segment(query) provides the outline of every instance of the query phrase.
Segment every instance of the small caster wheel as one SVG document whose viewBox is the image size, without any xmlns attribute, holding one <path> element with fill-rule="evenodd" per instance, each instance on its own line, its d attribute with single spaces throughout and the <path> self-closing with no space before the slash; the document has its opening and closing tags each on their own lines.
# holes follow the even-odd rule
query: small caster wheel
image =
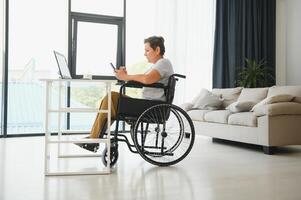
<svg viewBox="0 0 301 200">
<path fill-rule="evenodd" d="M 117 163 L 118 157 L 118 151 L 117 147 L 111 147 L 110 163 L 110 167 L 112 167 Z M 102 161 L 105 166 L 107 166 L 108 156 L 108 151 L 107 146 L 103 151 Z"/>
</svg>

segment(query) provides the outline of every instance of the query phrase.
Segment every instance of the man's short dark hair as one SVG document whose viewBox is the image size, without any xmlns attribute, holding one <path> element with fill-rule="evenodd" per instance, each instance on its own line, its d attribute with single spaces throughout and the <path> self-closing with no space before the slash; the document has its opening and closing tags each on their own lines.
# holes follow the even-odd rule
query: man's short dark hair
<svg viewBox="0 0 301 200">
<path fill-rule="evenodd" d="M 165 52 L 164 39 L 163 37 L 159 36 L 151 36 L 151 37 L 144 39 L 144 43 L 149 43 L 151 48 L 154 50 L 158 47 L 160 48 L 160 55 L 163 56 Z"/>
</svg>

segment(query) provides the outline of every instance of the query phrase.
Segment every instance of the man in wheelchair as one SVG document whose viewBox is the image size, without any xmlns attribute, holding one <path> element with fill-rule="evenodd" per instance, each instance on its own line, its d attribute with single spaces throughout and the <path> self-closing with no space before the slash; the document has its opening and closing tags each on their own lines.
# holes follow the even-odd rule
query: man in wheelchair
<svg viewBox="0 0 301 200">
<path fill-rule="evenodd" d="M 153 36 L 144 40 L 145 55 L 148 61 L 153 64 L 144 74 L 129 75 L 123 66 L 115 70 L 115 74 L 116 78 L 127 82 L 122 85 L 119 93 L 115 92 L 111 92 L 111 124 L 115 120 L 123 120 L 129 122 L 131 127 L 131 135 L 134 145 L 129 142 L 126 136 L 118 134 L 118 122 L 116 126 L 113 143 L 111 146 L 111 165 L 115 164 L 118 158 L 118 141 L 126 142 L 131 152 L 138 153 L 147 161 L 155 165 L 164 166 L 175 164 L 184 158 L 190 151 L 194 142 L 194 128 L 191 120 L 185 111 L 176 106 L 171 105 L 173 98 L 175 83 L 177 79 L 175 77 L 186 78 L 182 75 L 175 74 L 171 63 L 168 59 L 164 58 L 165 49 L 163 37 Z M 98 113 L 88 138 L 103 138 L 106 128 L 107 114 L 103 113 Z M 142 88 L 142 100 L 128 97 L 122 92 L 125 87 L 131 87 Z M 94 152 L 98 151 L 99 143 L 85 143 L 77 145 L 87 150 Z M 109 97 L 105 96 L 100 105 L 100 109 L 107 109 Z M 106 166 L 107 160 L 107 149 L 104 150 L 103 157 L 103 161 Z"/>
</svg>

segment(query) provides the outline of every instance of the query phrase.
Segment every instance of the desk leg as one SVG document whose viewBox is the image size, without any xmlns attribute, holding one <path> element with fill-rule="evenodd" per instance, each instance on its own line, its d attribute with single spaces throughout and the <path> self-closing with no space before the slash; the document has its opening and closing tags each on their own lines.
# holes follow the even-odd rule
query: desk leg
<svg viewBox="0 0 301 200">
<path fill-rule="evenodd" d="M 51 94 L 52 82 L 48 82 L 47 80 L 46 85 L 45 103 L 45 144 L 44 167 L 44 171 L 45 175 L 47 175 L 49 171 L 49 161 L 50 157 L 49 152 L 49 141 L 51 134 L 50 130 L 49 129 L 50 123 L 49 108 L 50 110 Z"/>
<path fill-rule="evenodd" d="M 107 84 L 106 87 L 106 88 L 108 95 L 108 106 L 107 123 L 107 132 L 108 130 L 107 137 L 108 137 L 107 146 L 108 152 L 107 150 L 108 155 L 108 159 L 107 166 L 106 166 L 108 171 L 110 171 L 110 166 L 111 158 L 110 160 L 111 149 L 111 145 L 110 140 L 111 142 L 111 135 L 110 137 L 111 131 L 111 105 L 112 107 L 111 102 L 111 84 Z"/>
<path fill-rule="evenodd" d="M 63 114 L 59 111 L 62 109 L 62 88 L 63 86 L 62 82 L 59 82 L 58 91 L 59 92 L 58 95 L 58 111 L 59 109 L 58 116 L 58 139 L 60 142 L 62 134 L 61 127 L 61 114 Z M 61 155 L 61 143 L 58 143 L 58 157 L 62 156 Z"/>
</svg>

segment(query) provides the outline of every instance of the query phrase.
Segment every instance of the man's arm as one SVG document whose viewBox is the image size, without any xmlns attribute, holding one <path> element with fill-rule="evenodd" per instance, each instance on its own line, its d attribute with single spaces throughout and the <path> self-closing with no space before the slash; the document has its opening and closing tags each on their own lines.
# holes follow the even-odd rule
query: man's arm
<svg viewBox="0 0 301 200">
<path fill-rule="evenodd" d="M 126 71 L 123 69 L 118 69 L 120 70 L 116 70 L 116 76 L 119 80 L 130 81 L 136 81 L 145 84 L 150 84 L 158 82 L 161 78 L 160 73 L 155 69 L 151 70 L 149 73 L 145 74 L 128 75 Z"/>
</svg>

